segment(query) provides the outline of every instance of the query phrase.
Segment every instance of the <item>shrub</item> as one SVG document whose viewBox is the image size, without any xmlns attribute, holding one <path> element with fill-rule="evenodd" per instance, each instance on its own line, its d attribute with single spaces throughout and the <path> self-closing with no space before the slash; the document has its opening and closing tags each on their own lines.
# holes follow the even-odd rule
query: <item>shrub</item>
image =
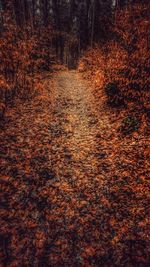
<svg viewBox="0 0 150 267">
<path fill-rule="evenodd" d="M 87 51 L 81 59 L 79 63 L 79 69 L 84 72 L 84 76 L 92 81 L 97 89 L 97 96 L 102 97 L 102 92 L 105 92 L 109 104 L 116 106 L 125 105 L 129 107 L 134 103 L 136 109 L 138 104 L 147 114 L 150 107 L 149 96 L 149 66 L 150 60 L 148 43 L 150 32 L 149 9 L 150 4 L 132 4 L 132 11 L 130 6 L 120 10 L 115 11 L 115 18 L 112 27 L 112 38 L 103 47 L 97 46 Z"/>
<path fill-rule="evenodd" d="M 29 97 L 33 89 L 35 75 L 40 69 L 42 65 L 42 69 L 48 69 L 50 65 L 51 48 L 49 44 L 52 37 L 52 30 L 50 26 L 46 28 L 46 27 L 35 28 L 33 29 L 31 25 L 27 24 L 22 27 L 17 24 L 11 10 L 11 1 L 9 6 L 8 4 L 8 10 L 4 12 L 1 8 L 0 11 L 1 21 L 0 44 L 0 102 L 1 110 L 12 100 L 14 96 L 21 96 L 22 99 Z M 5 112 L 0 112 L 3 114 Z"/>
</svg>

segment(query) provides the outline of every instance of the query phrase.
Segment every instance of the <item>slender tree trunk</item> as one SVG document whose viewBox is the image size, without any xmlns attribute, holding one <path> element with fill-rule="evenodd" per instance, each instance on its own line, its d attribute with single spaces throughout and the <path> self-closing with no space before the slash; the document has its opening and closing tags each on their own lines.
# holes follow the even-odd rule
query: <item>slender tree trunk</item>
<svg viewBox="0 0 150 267">
<path fill-rule="evenodd" d="M 94 31 L 95 17 L 95 0 L 93 0 L 92 7 L 92 21 L 91 34 L 91 47 L 93 47 L 94 37 Z"/>
</svg>

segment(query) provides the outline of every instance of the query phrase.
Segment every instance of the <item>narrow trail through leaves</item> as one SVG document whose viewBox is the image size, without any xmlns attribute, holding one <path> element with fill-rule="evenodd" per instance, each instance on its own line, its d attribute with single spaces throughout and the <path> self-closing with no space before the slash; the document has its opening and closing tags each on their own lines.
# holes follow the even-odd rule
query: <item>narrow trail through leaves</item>
<svg viewBox="0 0 150 267">
<path fill-rule="evenodd" d="M 1 149 L 2 163 L 1 172 L 2 196 L 1 225 L 0 223 L 2 245 L 1 256 L 3 266 L 110 266 L 141 266 L 149 266 L 149 254 L 147 227 L 147 202 L 148 182 L 146 178 L 145 157 L 141 149 L 144 141 L 135 135 L 132 139 L 127 138 L 122 139 L 117 135 L 116 124 L 116 115 L 103 105 L 97 106 L 95 99 L 90 88 L 76 71 L 63 71 L 55 75 L 53 87 L 55 95 L 52 105 L 51 96 L 51 81 L 47 78 L 43 83 L 43 91 L 32 100 L 25 103 L 19 103 L 6 114 L 7 119 L 1 137 Z M 145 148 L 148 148 L 148 140 L 144 139 Z"/>
</svg>

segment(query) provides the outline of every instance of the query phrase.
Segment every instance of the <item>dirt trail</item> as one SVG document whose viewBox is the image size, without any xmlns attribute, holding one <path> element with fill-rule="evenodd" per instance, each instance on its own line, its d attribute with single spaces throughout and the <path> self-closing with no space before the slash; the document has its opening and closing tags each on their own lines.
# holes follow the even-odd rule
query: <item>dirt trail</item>
<svg viewBox="0 0 150 267">
<path fill-rule="evenodd" d="M 6 114 L 7 119 L 1 137 L 1 148 L 2 164 L 1 170 L 2 192 L 2 212 L 0 228 L 2 244 L 1 257 L 3 266 L 30 266 L 34 267 L 87 266 L 117 267 L 126 266 L 148 266 L 149 258 L 148 237 L 145 233 L 147 206 L 146 192 L 148 184 L 144 178 L 144 160 L 142 156 L 137 160 L 137 155 L 139 156 L 141 144 L 139 138 L 126 139 L 126 143 L 117 136 L 115 125 L 115 115 L 101 103 L 101 106 L 97 106 L 91 89 L 76 71 L 63 71 L 55 75 L 55 84 L 54 89 L 56 98 L 52 105 L 50 100 L 51 94 L 51 82 L 47 78 L 44 83 L 44 91 L 33 100 L 24 103 L 19 103 Z M 139 148 L 137 153 L 134 147 Z"/>
<path fill-rule="evenodd" d="M 96 141 L 96 137 L 98 126 L 98 119 L 96 115 L 94 99 L 90 90 L 81 79 L 77 72 L 69 72 L 63 73 L 58 76 L 56 88 L 57 88 L 58 92 L 57 104 L 54 113 L 55 113 L 54 120 L 51 125 L 51 132 L 54 146 L 51 149 L 58 152 L 53 154 L 54 158 L 58 160 L 57 161 L 56 171 L 59 177 L 62 177 L 62 180 L 64 180 L 64 174 L 66 174 L 66 178 L 71 177 L 70 182 L 72 183 L 75 182 L 77 191 L 79 191 L 80 186 L 87 188 L 88 185 L 98 172 L 97 165 L 96 148 L 97 146 Z M 70 181 L 67 178 L 68 183 Z M 92 184 L 95 182 L 93 180 Z"/>
</svg>

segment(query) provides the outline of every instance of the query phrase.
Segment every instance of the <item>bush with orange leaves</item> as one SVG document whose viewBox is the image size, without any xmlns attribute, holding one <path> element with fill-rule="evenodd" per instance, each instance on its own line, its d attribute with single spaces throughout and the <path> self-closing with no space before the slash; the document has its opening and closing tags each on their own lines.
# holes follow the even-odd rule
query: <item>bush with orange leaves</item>
<svg viewBox="0 0 150 267">
<path fill-rule="evenodd" d="M 0 41 L 0 62 L 1 60 L 0 69 L 0 118 L 4 116 L 5 110 L 8 103 L 14 96 L 29 97 L 34 87 L 35 75 L 40 68 L 44 66 L 49 64 L 50 56 L 50 50 L 49 45 L 51 38 L 52 34 L 52 29 L 49 27 L 45 28 L 40 27 L 36 29 L 32 29 L 32 25 L 24 25 L 22 29 L 17 25 L 9 9 L 5 14 L 2 10 L 0 13 L 1 17 L 3 18 L 1 26 Z"/>
<path fill-rule="evenodd" d="M 128 7 L 122 10 L 116 10 L 114 23 L 112 31 L 112 38 L 104 48 L 96 47 L 86 52 L 79 63 L 79 71 L 85 71 L 86 75 L 91 76 L 97 88 L 99 88 L 98 92 L 100 97 L 105 88 L 105 95 L 107 95 L 108 102 L 116 106 L 120 104 L 126 105 L 129 107 L 137 108 L 148 113 L 149 107 L 149 79 L 148 75 L 150 62 L 148 52 L 148 39 L 150 34 L 149 9 L 149 4 L 136 4 Z"/>
<path fill-rule="evenodd" d="M 97 45 L 92 49 L 88 49 L 84 54 L 80 60 L 79 63 L 78 67 L 78 71 L 83 73 L 83 76 L 88 79 L 88 78 L 91 79 L 91 75 L 93 79 L 92 80 L 94 83 L 95 87 L 97 87 L 101 89 L 103 88 L 105 82 L 105 78 L 106 62 L 106 58 L 104 53 L 102 49 Z"/>
</svg>

